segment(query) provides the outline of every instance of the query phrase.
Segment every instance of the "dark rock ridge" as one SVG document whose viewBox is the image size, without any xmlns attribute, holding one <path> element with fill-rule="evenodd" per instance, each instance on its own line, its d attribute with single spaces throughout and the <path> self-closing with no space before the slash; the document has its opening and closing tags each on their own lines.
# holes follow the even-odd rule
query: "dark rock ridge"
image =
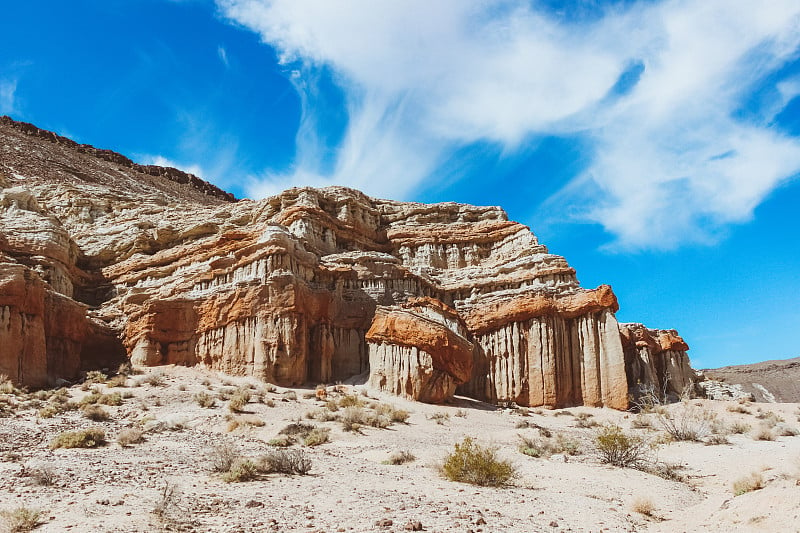
<svg viewBox="0 0 800 533">
<path fill-rule="evenodd" d="M 73 378 L 82 368 L 112 364 L 125 357 L 140 365 L 199 365 L 233 374 L 250 375 L 282 385 L 329 382 L 363 376 L 373 387 L 422 401 L 443 402 L 456 393 L 491 402 L 535 406 L 602 405 L 620 409 L 628 407 L 629 395 L 649 386 L 678 391 L 693 378 L 683 340 L 673 331 L 650 330 L 640 325 L 619 325 L 615 318 L 618 302 L 610 287 L 582 288 L 565 258 L 550 253 L 527 227 L 509 220 L 503 209 L 450 203 L 424 204 L 375 199 L 347 187 L 295 188 L 261 201 L 239 200 L 207 184 L 198 186 L 194 177 L 176 179 L 173 171 L 135 165 L 123 156 L 78 144 L 35 127 L 4 119 L 0 130 L 0 370 L 23 384 L 42 387 L 58 378 Z"/>
</svg>

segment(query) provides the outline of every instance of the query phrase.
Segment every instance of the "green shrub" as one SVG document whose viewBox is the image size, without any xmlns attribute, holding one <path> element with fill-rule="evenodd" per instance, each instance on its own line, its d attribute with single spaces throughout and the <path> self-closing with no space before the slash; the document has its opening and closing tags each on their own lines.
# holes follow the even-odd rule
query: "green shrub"
<svg viewBox="0 0 800 533">
<path fill-rule="evenodd" d="M 503 486 L 510 482 L 516 475 L 515 469 L 510 462 L 497 459 L 497 448 L 485 447 L 476 444 L 470 437 L 465 437 L 462 443 L 455 445 L 454 451 L 446 457 L 441 468 L 443 474 L 448 480 L 473 484 L 481 486 Z"/>
<path fill-rule="evenodd" d="M 222 479 L 226 482 L 241 482 L 254 480 L 258 477 L 259 469 L 256 464 L 256 463 L 249 459 L 239 459 L 234 462 L 228 471 L 223 474 Z"/>
<path fill-rule="evenodd" d="M 101 446 L 106 444 L 105 433 L 102 428 L 89 428 L 84 430 L 62 432 L 53 439 L 50 444 L 50 449 L 65 448 L 91 448 Z"/>
<path fill-rule="evenodd" d="M 641 437 L 628 435 L 617 425 L 611 424 L 602 427 L 598 432 L 595 439 L 596 453 L 601 462 L 621 467 L 643 468 L 647 464 L 652 446 Z"/>
</svg>

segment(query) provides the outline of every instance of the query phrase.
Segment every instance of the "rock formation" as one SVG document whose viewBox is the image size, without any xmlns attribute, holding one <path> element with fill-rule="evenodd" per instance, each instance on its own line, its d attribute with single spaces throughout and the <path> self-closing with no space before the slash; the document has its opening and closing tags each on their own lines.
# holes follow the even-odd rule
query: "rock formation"
<svg viewBox="0 0 800 533">
<path fill-rule="evenodd" d="M 680 397 L 698 378 L 691 367 L 687 353 L 688 346 L 675 330 L 659 330 L 649 329 L 640 323 L 620 324 L 620 331 L 622 336 L 628 385 L 634 398 L 644 394 L 654 394 L 663 401 L 667 399 L 674 400 Z"/>
<path fill-rule="evenodd" d="M 602 405 L 625 409 L 630 385 L 642 381 L 660 386 L 667 371 L 672 379 L 690 379 L 684 346 L 629 325 L 621 330 L 615 319 L 618 303 L 610 287 L 582 288 L 567 261 L 548 252 L 526 226 L 508 220 L 503 209 L 447 203 L 431 205 L 374 199 L 344 187 L 291 189 L 261 201 L 240 200 L 180 170 L 140 166 L 119 155 L 75 142 L 4 117 L 0 121 L 0 253 L 0 313 L 1 371 L 31 386 L 73 376 L 90 365 L 109 365 L 123 355 L 140 365 L 178 364 L 202 366 L 234 374 L 250 375 L 282 385 L 339 381 L 363 374 L 372 386 L 419 400 L 441 402 L 458 392 L 481 400 L 536 406 Z"/>
</svg>

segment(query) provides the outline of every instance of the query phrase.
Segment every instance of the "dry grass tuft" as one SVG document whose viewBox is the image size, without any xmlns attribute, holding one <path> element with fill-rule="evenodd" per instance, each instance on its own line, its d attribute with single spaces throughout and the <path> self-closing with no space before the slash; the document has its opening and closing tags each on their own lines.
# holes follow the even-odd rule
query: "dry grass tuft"
<svg viewBox="0 0 800 533">
<path fill-rule="evenodd" d="M 655 505 L 652 500 L 646 497 L 636 497 L 631 504 L 631 509 L 632 511 L 649 517 L 653 517 L 656 509 Z"/>
<path fill-rule="evenodd" d="M 142 430 L 138 428 L 128 428 L 121 430 L 117 436 L 117 443 L 124 447 L 131 446 L 129 445 L 140 443 L 144 441 L 144 434 Z"/>
<path fill-rule="evenodd" d="M 3 518 L 5 530 L 11 533 L 25 533 L 31 531 L 37 527 L 42 523 L 41 519 L 42 515 L 40 511 L 31 509 L 24 507 L 19 507 L 9 511 L 2 511 L 0 514 Z"/>
<path fill-rule="evenodd" d="M 732 489 L 735 496 L 739 496 L 752 491 L 758 490 L 763 488 L 765 484 L 762 475 L 758 472 L 754 472 L 746 476 L 738 479 L 732 484 Z"/>
<path fill-rule="evenodd" d="M 391 453 L 388 459 L 382 462 L 383 464 L 392 465 L 401 465 L 406 463 L 413 462 L 416 458 L 410 451 L 404 450 L 399 450 Z"/>
</svg>

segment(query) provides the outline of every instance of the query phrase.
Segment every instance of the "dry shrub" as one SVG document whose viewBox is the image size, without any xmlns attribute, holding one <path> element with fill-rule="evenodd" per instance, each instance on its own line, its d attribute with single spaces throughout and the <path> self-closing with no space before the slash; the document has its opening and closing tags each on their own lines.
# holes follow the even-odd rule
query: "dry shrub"
<svg viewBox="0 0 800 533">
<path fill-rule="evenodd" d="M 180 491 L 175 483 L 166 482 L 152 511 L 156 516 L 163 520 L 167 520 L 167 517 L 174 511 L 180 511 L 179 504 L 181 498 Z"/>
<path fill-rule="evenodd" d="M 24 507 L 19 507 L 9 511 L 2 511 L 0 514 L 4 520 L 5 530 L 11 533 L 25 533 L 31 531 L 37 527 L 42 523 L 41 519 L 42 515 L 40 511 L 31 509 Z"/>
<path fill-rule="evenodd" d="M 656 508 L 654 504 L 651 499 L 644 497 L 636 497 L 631 504 L 631 511 L 650 517 L 654 516 Z"/>
<path fill-rule="evenodd" d="M 312 462 L 303 449 L 275 449 L 260 457 L 258 461 L 258 468 L 260 472 L 267 473 L 280 473 L 290 475 L 298 474 L 303 475 L 308 474 L 312 466 Z"/>
<path fill-rule="evenodd" d="M 762 425 L 755 430 L 752 436 L 753 440 L 766 441 L 774 441 L 776 437 L 775 433 L 772 428 L 768 425 Z"/>
<path fill-rule="evenodd" d="M 165 385 L 165 379 L 163 374 L 159 372 L 153 372 L 142 378 L 137 381 L 138 385 L 144 384 L 161 387 Z"/>
<path fill-rule="evenodd" d="M 716 416 L 716 414 L 708 410 L 685 401 L 679 405 L 669 410 L 657 412 L 657 419 L 661 428 L 667 432 L 674 440 L 681 441 L 698 441 L 710 433 L 712 424 Z"/>
<path fill-rule="evenodd" d="M 251 394 L 249 390 L 244 388 L 239 388 L 234 392 L 230 398 L 229 402 L 228 407 L 231 412 L 242 412 L 250 400 Z"/>
<path fill-rule="evenodd" d="M 315 428 L 306 435 L 303 441 L 303 445 L 311 447 L 316 446 L 326 443 L 330 441 L 330 428 Z"/>
<path fill-rule="evenodd" d="M 579 442 L 562 434 L 559 434 L 554 437 L 534 438 L 529 438 L 522 435 L 517 436 L 522 440 L 518 450 L 524 454 L 533 457 L 548 457 L 555 454 L 577 455 L 581 453 Z"/>
<path fill-rule="evenodd" d="M 255 462 L 250 459 L 237 459 L 231 466 L 229 470 L 223 474 L 222 479 L 226 482 L 243 482 L 257 479 L 259 473 L 259 469 Z"/>
<path fill-rule="evenodd" d="M 651 418 L 647 414 L 640 412 L 632 419 L 631 424 L 631 428 L 642 429 L 652 429 L 652 422 Z"/>
<path fill-rule="evenodd" d="M 137 428 L 128 428 L 121 430 L 117 436 L 117 443 L 124 447 L 131 446 L 129 445 L 140 443 L 144 441 L 144 433 L 141 429 Z"/>
<path fill-rule="evenodd" d="M 364 404 L 362 399 L 358 395 L 354 394 L 349 394 L 351 395 L 346 395 L 340 398 L 338 402 L 338 406 L 343 408 L 346 407 L 362 407 Z"/>
<path fill-rule="evenodd" d="M 627 434 L 617 425 L 612 424 L 601 427 L 595 438 L 595 452 L 601 462 L 617 466 L 644 469 L 650 461 L 651 444 L 641 437 Z"/>
<path fill-rule="evenodd" d="M 57 481 L 57 476 L 54 468 L 50 465 L 45 464 L 33 468 L 30 472 L 30 476 L 36 485 L 43 486 L 51 486 Z"/>
<path fill-rule="evenodd" d="M 443 425 L 451 419 L 449 413 L 439 411 L 425 417 L 429 420 L 434 420 L 438 425 Z"/>
<path fill-rule="evenodd" d="M 93 421 L 98 422 L 105 421 L 109 419 L 110 415 L 107 410 L 102 407 L 98 405 L 92 404 L 88 404 L 90 405 L 85 405 L 82 409 L 83 416 Z"/>
<path fill-rule="evenodd" d="M 362 407 L 350 406 L 345 408 L 339 416 L 339 420 L 344 431 L 359 432 L 361 428 L 364 424 L 366 419 L 366 413 Z"/>
<path fill-rule="evenodd" d="M 86 375 L 84 383 L 94 384 L 92 383 L 101 384 L 106 383 L 108 376 L 102 372 L 98 371 L 88 371 Z"/>
<path fill-rule="evenodd" d="M 217 472 L 229 472 L 234 463 L 238 460 L 240 456 L 237 450 L 231 444 L 222 444 L 213 448 L 209 454 L 212 471 Z"/>
<path fill-rule="evenodd" d="M 732 434 L 742 434 L 746 433 L 752 429 L 750 425 L 740 421 L 737 421 L 728 426 L 728 431 Z"/>
<path fill-rule="evenodd" d="M 404 450 L 399 450 L 391 453 L 388 459 L 382 462 L 383 464 L 394 465 L 401 465 L 409 462 L 413 462 L 416 458 L 410 451 Z"/>
<path fill-rule="evenodd" d="M 268 441 L 267 444 L 274 447 L 287 447 L 292 446 L 295 442 L 294 438 L 290 437 L 286 435 L 280 435 Z"/>
<path fill-rule="evenodd" d="M 593 419 L 593 414 L 585 412 L 580 412 L 575 415 L 576 422 L 576 426 L 580 428 L 589 428 L 596 427 L 599 425 L 597 421 Z"/>
<path fill-rule="evenodd" d="M 94 427 L 83 430 L 71 431 L 62 432 L 53 439 L 50 444 L 50 449 L 65 448 L 91 448 L 101 446 L 106 444 L 105 435 L 105 431 L 101 428 Z"/>
<path fill-rule="evenodd" d="M 448 480 L 473 484 L 481 486 L 502 486 L 508 484 L 516 475 L 515 467 L 509 462 L 497 458 L 497 449 L 493 447 L 484 447 L 477 444 L 469 437 L 465 437 L 462 443 L 455 444 L 454 451 L 446 457 L 441 467 L 442 473 Z"/>
<path fill-rule="evenodd" d="M 722 434 L 713 434 L 706 438 L 704 442 L 705 445 L 725 445 L 730 444 L 730 441 L 726 435 Z"/>
<path fill-rule="evenodd" d="M 751 411 L 744 406 L 740 404 L 733 404 L 735 405 L 730 405 L 727 407 L 727 411 L 734 413 L 748 414 L 752 414 Z"/>
<path fill-rule="evenodd" d="M 201 391 L 193 396 L 194 401 L 201 407 L 206 408 L 211 408 L 215 407 L 216 401 L 212 396 L 208 394 L 204 391 Z"/>
<path fill-rule="evenodd" d="M 746 476 L 738 479 L 732 484 L 732 489 L 735 496 L 739 496 L 746 493 L 761 489 L 764 487 L 764 481 L 762 475 L 758 472 L 754 472 Z"/>
<path fill-rule="evenodd" d="M 107 387 L 111 388 L 118 387 L 122 388 L 126 386 L 127 382 L 127 375 L 119 374 L 109 379 L 106 383 Z"/>
</svg>

